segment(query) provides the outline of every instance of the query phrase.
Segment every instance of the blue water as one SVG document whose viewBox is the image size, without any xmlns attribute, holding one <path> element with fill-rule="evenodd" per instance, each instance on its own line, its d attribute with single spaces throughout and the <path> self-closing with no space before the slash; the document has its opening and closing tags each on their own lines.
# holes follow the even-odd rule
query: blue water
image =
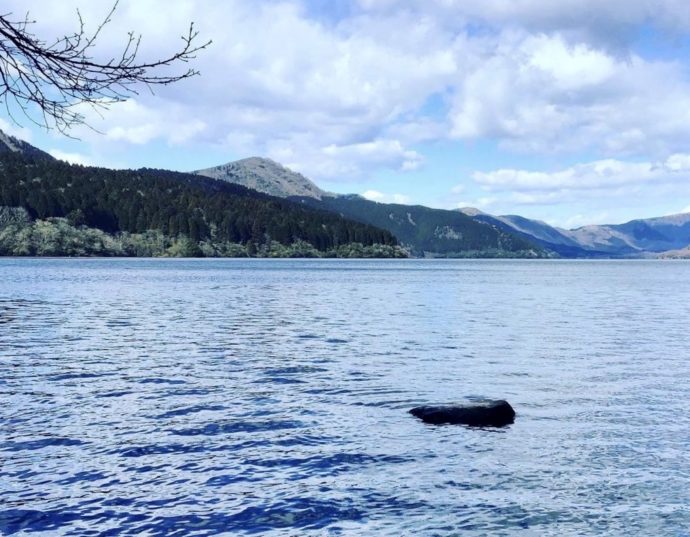
<svg viewBox="0 0 690 537">
<path fill-rule="evenodd" d="M 690 364 L 690 263 L 651 261 L 472 261 L 102 260 L 0 259 L 0 535 L 157 536 L 258 534 L 265 535 L 690 535 Z M 508 398 L 518 413 L 514 424 L 501 430 L 425 425 L 406 412 L 417 404 L 486 398 Z"/>
</svg>

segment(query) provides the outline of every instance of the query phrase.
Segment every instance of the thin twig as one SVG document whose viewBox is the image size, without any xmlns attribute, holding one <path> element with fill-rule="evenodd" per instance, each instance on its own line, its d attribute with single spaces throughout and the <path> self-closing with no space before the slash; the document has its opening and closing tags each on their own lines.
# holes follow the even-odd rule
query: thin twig
<svg viewBox="0 0 690 537">
<path fill-rule="evenodd" d="M 0 15 L 0 96 L 11 120 L 18 123 L 10 110 L 10 101 L 14 103 L 30 121 L 48 129 L 54 128 L 66 135 L 71 127 L 86 124 L 84 115 L 75 110 L 76 105 L 85 104 L 98 111 L 136 95 L 138 85 L 142 84 L 148 87 L 171 84 L 198 75 L 199 71 L 190 67 L 180 73 L 171 75 L 158 74 L 159 68 L 188 62 L 196 58 L 196 54 L 210 45 L 211 40 L 197 46 L 199 34 L 191 22 L 186 35 L 180 36 L 183 42 L 180 50 L 169 57 L 152 61 L 136 63 L 142 36 L 129 31 L 122 53 L 104 62 L 95 60 L 91 54 L 103 29 L 111 20 L 118 6 L 117 0 L 93 33 L 88 34 L 81 13 L 77 10 L 78 30 L 71 34 L 67 34 L 48 44 L 29 31 L 33 23 L 28 14 L 22 19 L 12 22 L 11 13 Z M 29 114 L 31 108 L 38 108 L 43 119 L 37 120 Z"/>
</svg>

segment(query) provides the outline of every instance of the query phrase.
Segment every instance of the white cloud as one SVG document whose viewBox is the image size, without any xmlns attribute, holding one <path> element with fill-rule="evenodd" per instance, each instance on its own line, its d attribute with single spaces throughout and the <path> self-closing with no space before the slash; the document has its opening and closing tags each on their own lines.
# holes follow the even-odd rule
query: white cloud
<svg viewBox="0 0 690 537">
<path fill-rule="evenodd" d="M 568 229 L 572 229 L 587 225 L 594 225 L 605 224 L 610 221 L 610 214 L 606 211 L 601 211 L 601 212 L 581 214 L 576 214 L 560 223 L 562 228 Z"/>
<path fill-rule="evenodd" d="M 51 149 L 47 152 L 58 160 L 62 160 L 72 164 L 79 164 L 87 166 L 93 164 L 91 158 L 85 155 L 79 153 L 71 152 L 67 152 L 57 149 Z"/>
<path fill-rule="evenodd" d="M 389 194 L 374 190 L 367 190 L 360 195 L 365 198 L 369 200 L 374 201 L 381 203 L 409 204 L 411 200 L 409 196 L 399 193 Z"/>
<path fill-rule="evenodd" d="M 318 22 L 297 2 L 198 1 L 192 0 L 176 3 L 174 10 L 160 0 L 123 1 L 101 40 L 99 51 L 103 57 L 113 53 L 127 36 L 121 29 L 137 28 L 143 32 L 142 56 L 149 58 L 161 57 L 179 47 L 179 37 L 190 20 L 196 19 L 203 39 L 213 38 L 213 46 L 199 53 L 194 65 L 203 75 L 168 87 L 155 88 L 155 97 L 145 92 L 103 113 L 103 118 L 89 111 L 87 118 L 107 138 L 80 128 L 73 134 L 104 151 L 105 141 L 141 145 L 162 141 L 175 146 L 193 142 L 226 148 L 229 156 L 256 154 L 274 157 L 290 153 L 287 162 L 316 179 L 347 180 L 367 178 L 377 166 L 403 171 L 418 169 L 422 156 L 407 144 L 443 134 L 418 111 L 429 96 L 445 89 L 457 72 L 457 64 L 447 36 L 440 34 L 432 19 L 426 25 L 416 17 L 402 14 L 394 20 L 404 32 L 391 35 L 390 21 L 384 18 L 353 19 L 336 28 Z M 48 36 L 63 34 L 66 28 L 74 28 L 77 0 L 61 4 L 58 15 L 36 28 Z M 106 12 L 98 3 L 81 6 L 87 23 L 96 23 Z M 7 8 L 24 12 L 28 6 L 12 0 Z"/>
<path fill-rule="evenodd" d="M 21 127 L 2 118 L 0 118 L 0 129 L 6 134 L 25 141 L 30 142 L 31 140 L 31 131 L 25 127 Z"/>
<path fill-rule="evenodd" d="M 374 190 L 368 190 L 360 194 L 365 198 L 372 201 L 381 202 L 387 197 L 384 193 Z"/>
<path fill-rule="evenodd" d="M 399 171 L 412 171 L 420 167 L 424 158 L 416 151 L 405 149 L 398 140 L 384 140 L 378 139 L 374 141 L 340 146 L 333 144 L 322 148 L 322 155 L 331 158 L 336 157 L 343 160 L 353 160 L 358 163 L 364 160 L 373 165 L 387 165 L 393 167 L 397 167 Z"/>
<path fill-rule="evenodd" d="M 529 65 L 538 71 L 549 76 L 556 89 L 560 91 L 574 91 L 606 82 L 615 72 L 615 62 L 611 57 L 584 44 L 578 44 L 571 46 L 561 39 L 554 39 L 541 35 L 536 38 L 528 40 L 525 44 L 525 51 L 528 57 Z"/>
<path fill-rule="evenodd" d="M 151 141 L 159 135 L 159 133 L 156 125 L 150 124 L 151 123 L 129 127 L 117 126 L 109 128 L 105 134 L 108 139 L 115 141 L 123 141 L 138 145 L 145 144 Z"/>
<path fill-rule="evenodd" d="M 674 154 L 669 157 L 662 166 L 672 172 L 681 172 L 685 171 L 690 170 L 690 154 Z"/>
<path fill-rule="evenodd" d="M 612 220 L 625 221 L 642 215 L 650 216 L 673 213 L 675 209 L 668 201 L 680 198 L 690 199 L 690 154 L 673 154 L 661 161 L 633 162 L 610 159 L 585 163 L 554 171 L 538 171 L 515 169 L 500 169 L 489 172 L 476 172 L 471 176 L 477 187 L 487 192 L 493 200 L 492 207 L 499 211 L 525 213 L 569 227 L 585 223 L 596 223 L 596 215 Z M 615 217 L 613 208 L 628 216 Z M 571 216 L 563 216 L 563 208 L 567 209 Z M 476 202 L 470 203 L 464 205 L 480 206 Z"/>
<path fill-rule="evenodd" d="M 514 169 L 501 169 L 490 172 L 475 172 L 472 176 L 474 181 L 490 190 L 508 190 L 522 192 L 536 191 L 547 192 L 565 190 L 574 191 L 578 190 L 609 189 L 648 183 L 663 183 L 685 181 L 690 177 L 690 154 L 675 154 L 660 162 L 628 162 L 610 159 L 581 164 L 565 169 L 552 172 L 538 172 Z"/>
<path fill-rule="evenodd" d="M 434 16 L 446 25 L 454 25 L 462 23 L 485 24 L 494 27 L 517 27 L 533 32 L 561 32 L 579 39 L 585 39 L 604 45 L 615 47 L 623 46 L 636 38 L 638 25 L 648 25 L 666 32 L 677 33 L 690 30 L 690 17 L 685 0 L 486 0 L 478 1 L 456 0 L 358 0 L 362 8 L 373 13 L 392 13 L 402 9 L 429 16 Z"/>
<path fill-rule="evenodd" d="M 481 197 L 471 201 L 467 200 L 454 203 L 454 208 L 470 208 L 485 209 L 495 204 L 499 201 L 499 197 L 489 196 Z"/>
<path fill-rule="evenodd" d="M 479 174 L 474 180 L 494 192 L 510 193 L 520 203 L 551 203 L 589 189 L 610 189 L 662 183 L 674 172 L 688 168 L 680 156 L 665 161 L 669 154 L 685 155 L 690 141 L 690 83 L 686 66 L 678 61 L 648 59 L 623 46 L 631 43 L 626 34 L 643 24 L 680 31 L 690 30 L 690 11 L 683 0 L 380 0 L 360 0 L 352 15 L 326 24 L 310 14 L 307 1 L 180 0 L 172 10 L 163 0 L 123 0 L 111 24 L 107 26 L 96 55 L 109 58 L 120 46 L 130 27 L 143 31 L 142 58 L 159 58 L 179 47 L 179 36 L 195 18 L 202 37 L 215 40 L 193 63 L 202 76 L 140 95 L 105 112 L 103 119 L 90 112 L 89 119 L 105 136 L 81 129 L 73 133 L 107 157 L 109 146 L 142 146 L 157 142 L 186 149 L 198 143 L 227 151 L 228 157 L 262 155 L 276 159 L 316 180 L 347 181 L 367 179 L 380 168 L 402 172 L 418 169 L 425 160 L 420 143 L 451 139 L 498 141 L 504 151 L 569 154 L 588 151 L 599 161 L 550 173 L 508 169 Z M 22 14 L 29 8 L 38 20 L 36 31 L 48 40 L 75 28 L 77 4 L 91 27 L 107 13 L 102 3 L 7 1 L 4 9 Z M 653 168 L 658 160 L 666 167 L 662 173 Z"/>
<path fill-rule="evenodd" d="M 144 145 L 156 140 L 162 140 L 171 146 L 183 144 L 203 134 L 207 127 L 205 122 L 190 115 L 189 110 L 177 103 L 159 99 L 154 102 L 141 102 L 135 98 L 115 105 L 112 110 L 104 113 L 81 104 L 79 110 L 85 117 L 88 123 L 96 127 L 98 133 L 85 126 L 75 128 L 73 132 L 77 137 L 99 144 L 114 142 L 122 142 L 134 145 Z"/>
<path fill-rule="evenodd" d="M 633 54 L 626 58 L 618 58 L 585 44 L 570 45 L 561 35 L 535 35 L 508 31 L 495 38 L 475 43 L 477 60 L 459 82 L 450 113 L 452 136 L 462 139 L 496 139 L 509 149 L 542 153 L 594 150 L 609 155 L 651 154 L 658 156 L 684 150 L 690 137 L 690 83 L 681 64 L 665 61 L 649 61 Z"/>
</svg>

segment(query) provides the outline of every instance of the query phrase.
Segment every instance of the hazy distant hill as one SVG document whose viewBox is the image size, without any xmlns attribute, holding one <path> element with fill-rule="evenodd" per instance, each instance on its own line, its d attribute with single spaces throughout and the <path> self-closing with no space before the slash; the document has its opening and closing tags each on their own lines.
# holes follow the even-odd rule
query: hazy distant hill
<svg viewBox="0 0 690 537">
<path fill-rule="evenodd" d="M 568 236 L 568 231 L 553 227 L 541 221 L 528 219 L 517 215 L 509 215 L 497 216 L 488 214 L 474 208 L 463 208 L 458 211 L 471 217 L 477 222 L 489 225 L 507 232 L 511 232 L 536 243 L 542 247 L 563 257 L 590 257 L 609 256 L 604 252 L 600 252 L 584 248 L 575 240 Z"/>
<path fill-rule="evenodd" d="M 302 175 L 289 169 L 270 159 L 258 157 L 252 157 L 202 170 L 196 171 L 197 174 L 237 184 L 274 196 L 286 198 L 293 196 L 304 196 L 319 199 L 326 194 L 311 181 Z"/>
<path fill-rule="evenodd" d="M 591 225 L 569 230 L 554 227 L 542 222 L 513 215 L 501 216 L 490 215 L 472 208 L 461 209 L 464 214 L 470 215 L 476 221 L 511 230 L 527 238 L 531 238 L 547 249 L 554 251 L 565 257 L 629 257 L 680 249 L 690 245 L 690 213 L 645 219 L 637 219 L 623 224 L 613 225 Z"/>
<path fill-rule="evenodd" d="M 659 255 L 660 258 L 665 259 L 690 259 L 690 245 L 688 247 L 681 249 L 664 252 Z"/>
<path fill-rule="evenodd" d="M 584 246 L 599 249 L 607 249 L 607 251 L 625 250 L 645 252 L 662 252 L 668 250 L 683 248 L 690 245 L 690 213 L 645 219 L 638 219 L 618 225 L 586 226 L 570 231 L 571 236 Z"/>
</svg>

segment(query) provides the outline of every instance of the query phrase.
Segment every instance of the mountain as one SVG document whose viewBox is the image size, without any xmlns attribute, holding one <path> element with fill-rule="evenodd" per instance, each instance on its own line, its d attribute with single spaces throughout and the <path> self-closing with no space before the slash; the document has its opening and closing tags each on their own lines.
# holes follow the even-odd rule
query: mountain
<svg viewBox="0 0 690 537">
<path fill-rule="evenodd" d="M 517 236 L 511 231 L 490 229 L 457 212 L 424 207 L 377 203 L 355 195 L 336 195 L 325 192 L 307 178 L 269 159 L 254 157 L 195 172 L 199 175 L 222 180 L 295 201 L 310 207 L 335 213 L 343 217 L 387 230 L 415 255 L 462 256 L 517 256 L 538 257 L 544 255 L 543 250 L 531 241 Z"/>
<path fill-rule="evenodd" d="M 491 226 L 509 233 L 513 233 L 527 240 L 534 242 L 547 250 L 555 253 L 562 257 L 572 258 L 583 257 L 606 257 L 606 253 L 588 249 L 583 247 L 575 240 L 568 235 L 568 231 L 553 227 L 542 221 L 528 219 L 517 215 L 509 215 L 497 216 L 486 213 L 474 208 L 469 207 L 457 210 L 470 217 L 477 222 Z"/>
<path fill-rule="evenodd" d="M 645 219 L 637 219 L 623 224 L 613 225 L 589 225 L 570 230 L 554 227 L 543 222 L 514 215 L 498 216 L 490 215 L 473 208 L 460 209 L 465 214 L 471 216 L 475 221 L 515 232 L 528 239 L 532 239 L 545 248 L 555 252 L 564 257 L 633 257 L 681 249 L 690 244 L 690 213 Z"/>
<path fill-rule="evenodd" d="M 482 224 L 459 212 L 425 207 L 417 205 L 413 206 L 373 202 L 357 195 L 325 196 L 320 200 L 304 197 L 298 199 L 304 204 L 334 212 L 348 218 L 388 230 L 406 247 L 416 256 L 466 257 L 545 257 L 547 253 L 532 241 L 522 238 L 513 233 Z"/>
<path fill-rule="evenodd" d="M 690 259 L 690 246 L 681 249 L 668 251 L 660 254 L 658 258 L 665 259 Z"/>
<path fill-rule="evenodd" d="M 213 256 L 236 255 L 292 256 L 384 256 L 399 255 L 396 239 L 390 232 L 328 212 L 264 194 L 235 184 L 196 175 L 154 169 L 119 170 L 73 165 L 57 160 L 38 149 L 3 134 L 0 153 L 0 227 L 0 255 L 66 255 L 72 251 L 73 241 L 81 241 L 76 256 L 81 252 L 117 255 L 197 255 Z M 95 246 L 88 241 L 96 241 L 100 244 Z"/>
<path fill-rule="evenodd" d="M 666 252 L 679 256 L 690 243 L 690 214 L 635 220 L 621 225 L 589 226 L 567 230 L 516 215 L 494 216 L 475 209 L 450 210 L 374 202 L 357 195 L 335 195 L 326 193 L 305 177 L 269 159 L 253 157 L 191 174 L 159 170 L 109 170 L 104 168 L 76 166 L 57 160 L 38 148 L 0 131 L 0 254 L 25 255 L 48 252 L 55 256 L 78 243 L 75 256 L 83 252 L 116 255 L 143 255 L 384 256 L 399 255 L 398 242 L 416 256 L 453 257 L 637 257 Z"/>
<path fill-rule="evenodd" d="M 305 177 L 270 159 L 258 157 L 251 157 L 222 165 L 194 172 L 196 174 L 237 184 L 273 196 L 286 198 L 291 196 L 310 197 L 320 200 L 326 193 Z"/>
<path fill-rule="evenodd" d="M 690 245 L 690 213 L 645 219 L 637 219 L 620 225 L 586 226 L 570 231 L 572 237 L 584 246 L 615 252 L 619 250 L 624 252 L 661 252 L 669 250 L 680 249 Z"/>
</svg>

